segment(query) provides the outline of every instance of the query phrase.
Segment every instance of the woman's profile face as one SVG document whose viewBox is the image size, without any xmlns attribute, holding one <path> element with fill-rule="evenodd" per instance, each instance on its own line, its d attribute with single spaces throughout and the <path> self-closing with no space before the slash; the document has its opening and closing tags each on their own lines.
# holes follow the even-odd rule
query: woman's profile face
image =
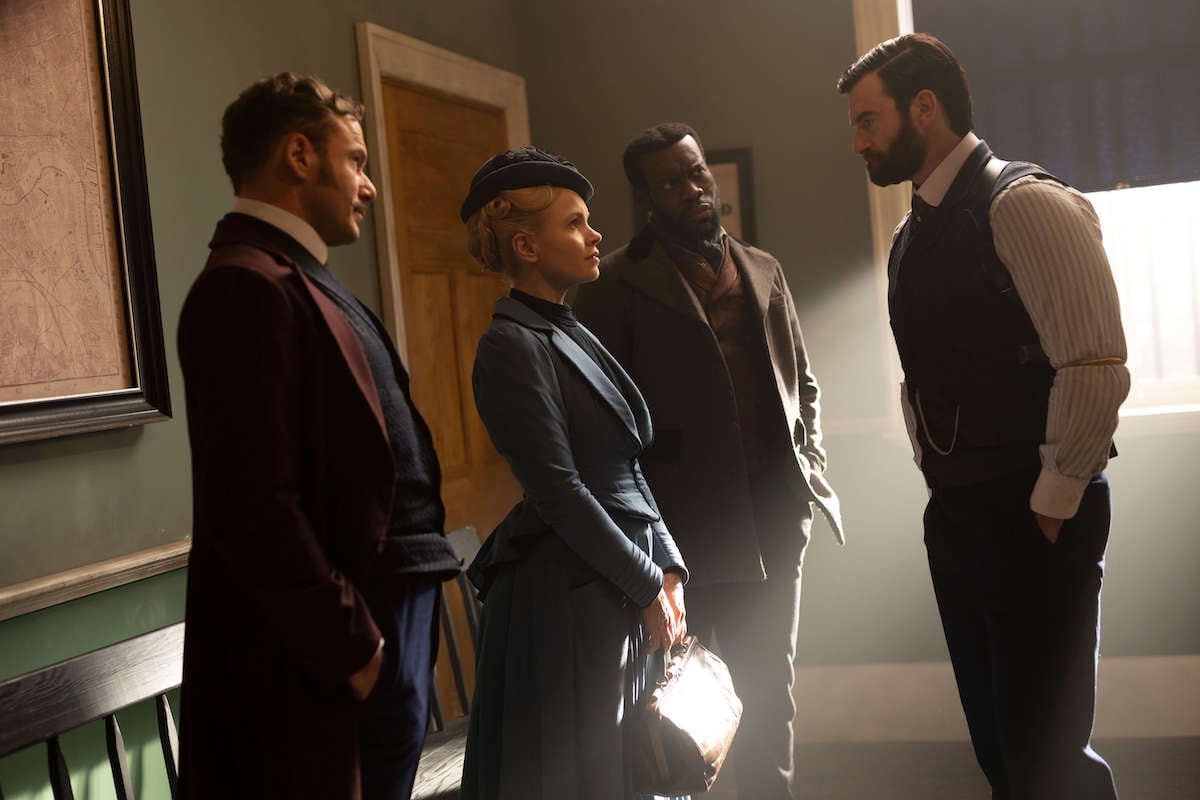
<svg viewBox="0 0 1200 800">
<path fill-rule="evenodd" d="M 538 281 L 557 290 L 565 291 L 579 284 L 595 280 L 599 275 L 599 252 L 597 247 L 602 235 L 588 225 L 589 211 L 581 196 L 570 189 L 561 189 L 556 194 L 555 200 L 540 215 L 538 228 L 530 233 L 530 240 L 536 249 L 537 261 L 524 264 L 524 269 L 535 272 Z"/>
</svg>

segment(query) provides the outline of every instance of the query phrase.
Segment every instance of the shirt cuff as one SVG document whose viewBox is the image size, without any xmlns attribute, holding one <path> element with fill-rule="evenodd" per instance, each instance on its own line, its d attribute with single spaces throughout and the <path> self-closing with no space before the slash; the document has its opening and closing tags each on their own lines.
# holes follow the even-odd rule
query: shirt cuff
<svg viewBox="0 0 1200 800">
<path fill-rule="evenodd" d="M 1082 497 L 1090 481 L 1086 478 L 1074 478 L 1055 473 L 1043 468 L 1034 487 L 1030 500 L 1030 508 L 1035 512 L 1052 518 L 1065 519 L 1073 518 L 1077 512 Z"/>
<path fill-rule="evenodd" d="M 636 597 L 630 595 L 632 601 L 640 608 L 647 608 L 656 600 L 663 587 L 663 571 L 656 565 L 652 565 L 656 574 L 656 578 L 652 584 L 647 585 L 646 592 Z"/>
<path fill-rule="evenodd" d="M 680 564 L 674 564 L 663 567 L 664 576 L 668 573 L 674 573 L 678 575 L 685 586 L 689 582 L 690 576 L 686 567 Z"/>
</svg>

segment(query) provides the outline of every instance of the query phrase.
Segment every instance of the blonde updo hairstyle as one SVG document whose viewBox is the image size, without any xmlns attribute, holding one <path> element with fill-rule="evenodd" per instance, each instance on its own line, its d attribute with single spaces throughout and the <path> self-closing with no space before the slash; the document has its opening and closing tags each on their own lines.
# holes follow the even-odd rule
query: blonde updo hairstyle
<svg viewBox="0 0 1200 800">
<path fill-rule="evenodd" d="M 472 257 L 486 269 L 514 277 L 518 266 L 512 243 L 517 233 L 534 233 L 540 225 L 542 213 L 552 205 L 561 189 L 555 186 L 543 185 L 503 190 L 468 218 L 466 224 L 468 237 L 467 248 Z"/>
</svg>

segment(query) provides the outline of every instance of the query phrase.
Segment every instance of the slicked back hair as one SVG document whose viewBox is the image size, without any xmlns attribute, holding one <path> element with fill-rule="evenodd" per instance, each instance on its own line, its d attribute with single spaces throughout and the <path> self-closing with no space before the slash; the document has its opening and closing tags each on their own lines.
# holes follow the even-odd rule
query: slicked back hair
<svg viewBox="0 0 1200 800">
<path fill-rule="evenodd" d="M 363 118 L 363 106 L 349 97 L 331 89 L 317 78 L 286 72 L 260 79 L 247 88 L 226 108 L 222 120 L 221 148 L 223 165 L 232 182 L 235 193 L 239 192 L 245 180 L 266 163 L 272 149 L 281 137 L 297 132 L 305 135 L 319 152 L 324 152 L 328 134 L 337 117 L 349 117 L 361 122 Z"/>
<path fill-rule="evenodd" d="M 687 124 L 676 122 L 668 122 L 645 129 L 626 146 L 623 156 L 623 167 L 630 184 L 637 189 L 645 190 L 648 186 L 639 161 L 643 155 L 667 148 L 689 135 L 694 139 L 703 157 L 704 149 L 697 133 Z"/>
<path fill-rule="evenodd" d="M 934 93 L 946 112 L 951 129 L 961 137 L 973 128 L 972 104 L 966 73 L 949 47 L 931 34 L 915 33 L 904 35 L 882 42 L 846 69 L 837 82 L 837 91 L 848 94 L 864 76 L 877 71 L 886 93 L 893 98 L 900 112 L 906 114 L 912 101 L 920 91 L 927 89 Z"/>
</svg>

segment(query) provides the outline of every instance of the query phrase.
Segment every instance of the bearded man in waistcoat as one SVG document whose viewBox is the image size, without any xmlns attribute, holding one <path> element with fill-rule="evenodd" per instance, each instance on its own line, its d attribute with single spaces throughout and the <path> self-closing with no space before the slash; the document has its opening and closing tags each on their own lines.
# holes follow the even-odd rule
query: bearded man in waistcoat
<svg viewBox="0 0 1200 800">
<path fill-rule="evenodd" d="M 719 192 L 697 133 L 682 123 L 665 123 L 646 130 L 625 147 L 624 173 L 650 212 L 646 226 L 627 244 L 601 260 L 601 278 L 580 288 L 575 311 L 634 379 L 649 406 L 656 439 L 640 460 L 664 517 L 689 565 L 687 627 L 710 644 L 714 636 L 745 709 L 731 755 L 739 798 L 778 800 L 792 797 L 793 767 L 794 670 L 802 564 L 816 506 L 826 515 L 839 542 L 843 541 L 838 498 L 825 478 L 826 452 L 822 446 L 818 386 L 811 370 L 792 297 L 779 262 L 772 255 L 727 235 L 721 226 Z"/>
<path fill-rule="evenodd" d="M 1098 650 L 1100 593 L 1110 521 L 1110 496 L 1104 468 L 1111 455 L 1119 408 L 1130 387 L 1118 300 L 1095 212 L 1084 196 L 1035 164 L 1000 161 L 972 131 L 971 100 L 964 71 L 947 45 L 926 34 L 909 34 L 882 43 L 845 70 L 836 87 L 849 97 L 854 152 L 864 158 L 870 179 L 879 186 L 912 181 L 912 210 L 896 231 L 888 266 L 890 319 L 905 376 L 901 398 L 916 459 L 931 492 L 924 518 L 926 547 L 938 606 L 975 753 L 997 799 L 1103 800 L 1116 797 L 1111 769 L 1091 746 Z"/>
</svg>

